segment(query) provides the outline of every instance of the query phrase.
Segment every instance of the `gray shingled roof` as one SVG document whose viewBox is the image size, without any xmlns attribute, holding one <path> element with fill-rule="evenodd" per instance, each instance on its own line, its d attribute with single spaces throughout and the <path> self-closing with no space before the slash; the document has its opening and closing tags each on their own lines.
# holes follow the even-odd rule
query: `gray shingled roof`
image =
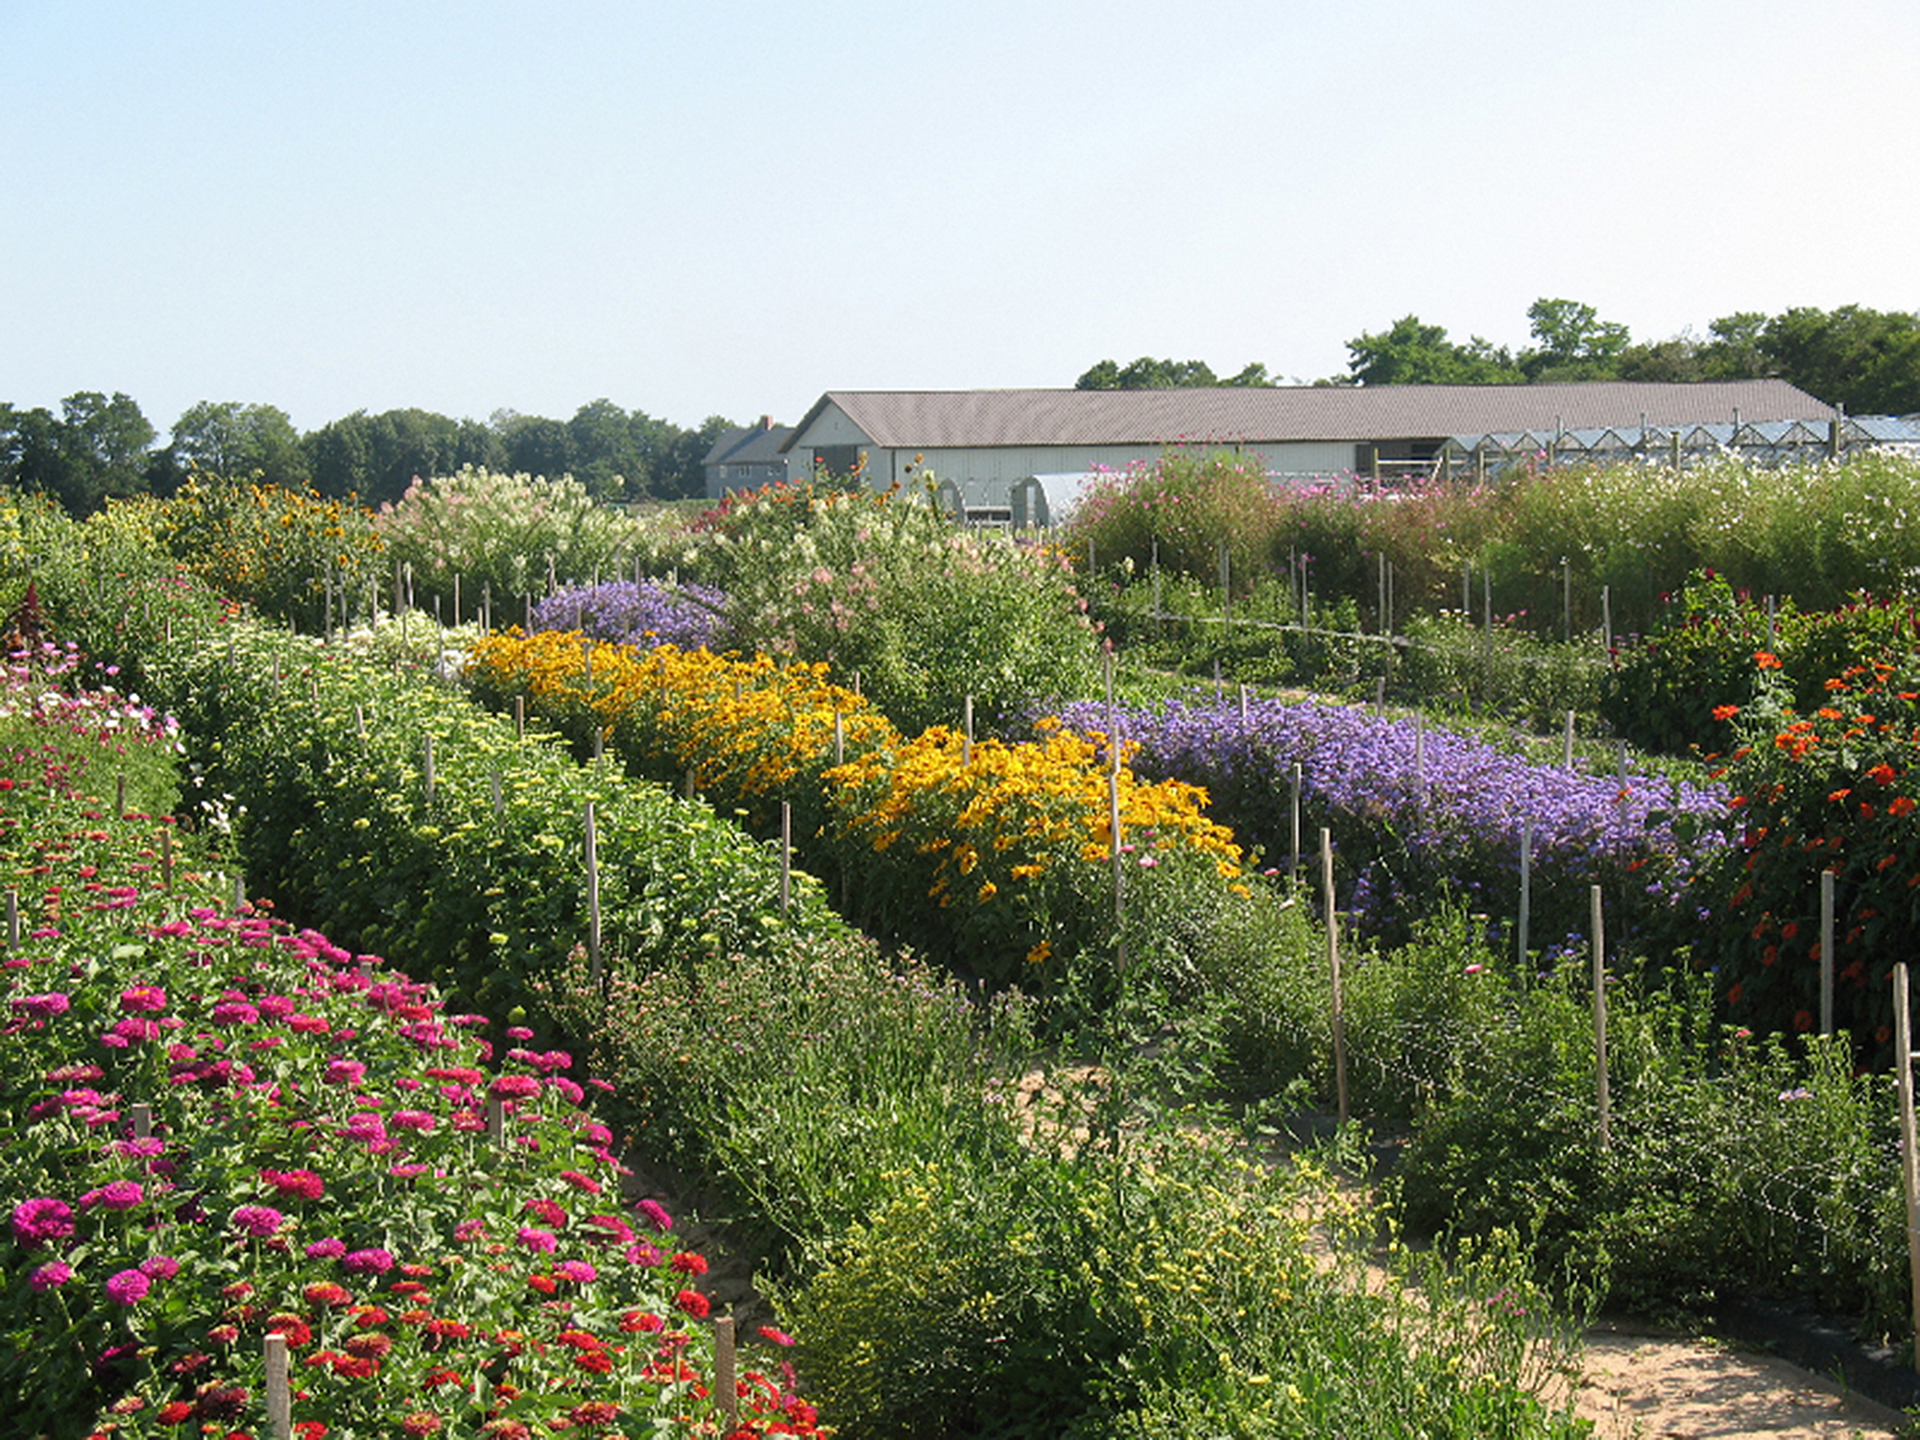
<svg viewBox="0 0 1920 1440">
<path fill-rule="evenodd" d="M 704 458 L 703 465 L 758 463 L 762 464 L 778 462 L 786 442 L 794 432 L 784 425 L 757 425 L 733 428 L 718 436 Z"/>
<path fill-rule="evenodd" d="M 1731 421 L 1737 411 L 1742 422 L 1832 419 L 1832 408 L 1782 380 L 1687 384 L 1612 382 L 1531 385 L 1221 388 L 1118 391 L 1039 390 L 911 391 L 841 391 L 825 393 L 793 432 L 800 435 L 828 403 L 837 404 L 877 447 L 914 448 L 1367 440 L 1647 424 L 1665 426 Z"/>
</svg>

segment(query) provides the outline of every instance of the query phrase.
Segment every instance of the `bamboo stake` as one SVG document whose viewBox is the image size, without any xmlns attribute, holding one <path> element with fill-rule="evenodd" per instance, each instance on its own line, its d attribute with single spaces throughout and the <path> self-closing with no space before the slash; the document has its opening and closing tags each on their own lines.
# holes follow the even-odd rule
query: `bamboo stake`
<svg viewBox="0 0 1920 1440">
<path fill-rule="evenodd" d="M 731 1317 L 717 1317 L 714 1321 L 714 1378 L 713 1389 L 719 1401 L 724 1421 L 724 1428 L 731 1433 L 739 1424 L 739 1402 L 736 1374 L 736 1356 L 735 1323 Z"/>
</svg>

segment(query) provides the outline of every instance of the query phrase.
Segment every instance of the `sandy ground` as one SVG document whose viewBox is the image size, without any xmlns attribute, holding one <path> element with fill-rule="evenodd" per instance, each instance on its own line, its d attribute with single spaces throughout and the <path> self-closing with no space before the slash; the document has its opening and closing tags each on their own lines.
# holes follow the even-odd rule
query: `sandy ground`
<svg viewBox="0 0 1920 1440">
<path fill-rule="evenodd" d="M 1576 1396 L 1577 1414 L 1595 1422 L 1597 1440 L 1715 1440 L 1719 1437 L 1768 1436 L 1791 1440 L 1882 1440 L 1900 1434 L 1906 1415 L 1844 1391 L 1838 1384 L 1773 1357 L 1621 1326 L 1603 1325 L 1587 1334 L 1582 1383 Z"/>
</svg>

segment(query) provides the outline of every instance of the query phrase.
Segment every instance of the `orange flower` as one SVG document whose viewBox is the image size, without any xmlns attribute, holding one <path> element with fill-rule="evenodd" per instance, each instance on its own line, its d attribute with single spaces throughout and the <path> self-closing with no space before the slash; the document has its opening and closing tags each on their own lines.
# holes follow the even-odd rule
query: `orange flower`
<svg viewBox="0 0 1920 1440">
<path fill-rule="evenodd" d="M 1902 795 L 1895 798 L 1888 803 L 1887 810 L 1890 816 L 1900 817 L 1911 813 L 1916 807 L 1916 802 L 1912 797 Z"/>
<path fill-rule="evenodd" d="M 1723 704 L 1714 707 L 1712 712 L 1713 718 L 1717 721 L 1729 721 L 1739 713 L 1740 706 L 1732 704 Z"/>
<path fill-rule="evenodd" d="M 1764 650 L 1755 652 L 1754 658 L 1757 667 L 1763 670 L 1782 668 L 1781 662 L 1776 655 Z"/>
<path fill-rule="evenodd" d="M 1882 785 L 1890 784 L 1897 776 L 1890 764 L 1883 762 L 1869 769 L 1866 773 L 1867 777 Z"/>
</svg>

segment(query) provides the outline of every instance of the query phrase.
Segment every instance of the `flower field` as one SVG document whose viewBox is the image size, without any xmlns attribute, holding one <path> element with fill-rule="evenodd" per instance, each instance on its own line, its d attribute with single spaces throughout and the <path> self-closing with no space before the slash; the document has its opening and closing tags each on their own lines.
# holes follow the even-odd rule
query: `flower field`
<svg viewBox="0 0 1920 1440">
<path fill-rule="evenodd" d="M 33 702 L 1 707 L 0 852 L 18 885 L 23 935 L 9 951 L 3 1083 L 25 1123 L 2 1145 L 8 1386 L 44 1435 L 270 1434 L 268 1351 L 291 1351 L 290 1421 L 301 1435 L 827 1433 L 862 1435 L 1577 1434 L 1534 1390 L 1596 1297 L 1664 1313 L 1765 1284 L 1897 1330 L 1905 1285 L 1888 1084 L 1858 1067 L 1911 898 L 1913 683 L 1902 657 L 1851 655 L 1880 619 L 1810 627 L 1788 677 L 1761 661 L 1714 718 L 1736 741 L 1717 776 L 1683 762 L 1540 764 L 1433 724 L 1324 703 L 1209 704 L 1118 664 L 1123 700 L 1093 704 L 1090 632 L 1059 556 L 928 546 L 925 516 L 800 494 L 660 552 L 705 580 L 746 576 L 693 609 L 737 616 L 745 594 L 794 652 L 715 654 L 662 603 L 692 585 L 614 581 L 554 596 L 532 636 L 377 617 L 317 640 L 243 618 L 116 506 L 63 531 L 26 507 L 0 513 L 0 556 L 42 555 L 47 626 L 90 652 L 45 651 Z M 974 735 L 959 714 L 979 638 L 886 631 L 886 604 L 862 609 L 877 669 L 821 653 L 854 581 L 909 585 L 920 556 L 945 609 L 1043 577 L 996 615 L 1018 629 L 1057 613 L 1084 654 L 1004 676 Z M 728 1419 L 699 1256 L 677 1256 L 666 1216 L 621 1201 L 624 1144 L 701 1181 L 781 1317 Z M 1377 1210 L 1332 1205 L 1319 1162 L 1249 1163 L 1331 1095 L 1341 1047 L 1355 1115 L 1400 1130 L 1402 1161 Z M 1285 878 L 1296 764 L 1306 845 L 1333 831 L 1338 908 L 1361 921 L 1336 1030 L 1317 906 Z M 1593 884 L 1607 901 L 1612 1142 L 1597 1145 L 1591 969 L 1577 942 Z M 1843 1038 L 1806 1033 L 1818 873 L 1838 877 Z M 1384 1283 L 1361 1275 L 1390 1216 L 1439 1241 L 1429 1253 L 1389 1245 Z M 1531 857 L 1531 954 L 1516 956 L 1512 926 L 1523 828 Z M 1360 1133 L 1346 1129 L 1329 1156 L 1361 1170 Z M 92 687 L 137 679 L 147 702 Z"/>
<path fill-rule="evenodd" d="M 20 1434 L 158 1436 L 264 1430 L 265 1337 L 280 1336 L 291 1362 L 290 1415 L 296 1436 L 528 1435 L 560 1426 L 583 1435 L 610 1435 L 643 1421 L 652 1433 L 698 1433 L 718 1415 L 701 1255 L 675 1248 L 668 1214 L 623 1195 L 613 1133 L 583 1108 L 589 1092 L 566 1051 L 533 1048 L 533 1032 L 453 1012 L 433 989 L 247 905 L 234 911 L 225 878 L 173 855 L 166 824 L 139 812 L 105 813 L 86 789 L 57 782 L 0 794 L 0 840 L 20 901 L 21 939 L 10 950 L 0 1086 L 17 1125 L 0 1149 L 7 1212 L 4 1384 Z M 740 1383 L 741 1434 L 814 1434 L 811 1409 L 792 1394 L 770 1345 Z M 46 725 L 63 725 L 75 696 Z"/>
</svg>

